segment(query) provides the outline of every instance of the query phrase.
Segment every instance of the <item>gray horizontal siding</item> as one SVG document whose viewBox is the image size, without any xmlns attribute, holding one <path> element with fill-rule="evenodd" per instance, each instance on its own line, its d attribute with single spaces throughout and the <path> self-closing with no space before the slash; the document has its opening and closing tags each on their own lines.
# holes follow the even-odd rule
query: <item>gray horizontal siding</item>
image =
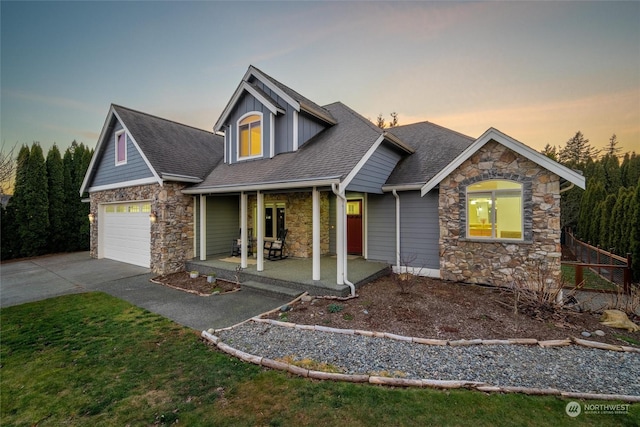
<svg viewBox="0 0 640 427">
<path fill-rule="evenodd" d="M 421 198 L 419 190 L 410 192 L 399 192 L 400 202 L 400 238 L 401 244 L 400 251 L 401 263 L 406 266 L 420 268 L 439 269 L 439 233 L 438 210 L 438 197 L 437 192 L 431 192 Z M 395 264 L 396 260 L 396 251 L 395 229 L 396 225 L 395 208 L 395 197 L 388 192 L 383 195 L 368 194 L 367 204 L 368 224 L 368 258 Z"/>
<path fill-rule="evenodd" d="M 383 195 L 369 194 L 367 198 L 367 229 L 368 259 L 386 262 L 391 264 L 395 264 L 396 257 L 395 250 L 396 245 L 395 236 L 395 199 L 392 194 L 387 193 Z"/>
<path fill-rule="evenodd" d="M 439 269 L 439 231 L 438 208 L 438 193 L 433 191 L 421 198 L 419 191 L 399 192 L 400 200 L 401 244 L 401 263 L 411 267 Z"/>
<path fill-rule="evenodd" d="M 206 234 L 207 256 L 215 254 L 219 254 L 228 252 L 231 253 L 231 246 L 233 239 L 238 238 L 239 226 L 239 201 L 237 196 L 208 196 L 206 199 Z M 200 256 L 200 222 L 199 197 L 196 204 L 196 256 Z"/>
<path fill-rule="evenodd" d="M 106 138 L 93 180 L 89 187 L 114 184 L 129 181 L 153 177 L 153 174 L 127 134 L 126 138 L 127 156 L 127 163 L 122 165 L 115 166 L 115 133 L 123 128 L 118 122 Z"/>
<path fill-rule="evenodd" d="M 353 179 L 346 190 L 382 194 L 382 186 L 387 180 L 389 176 L 397 164 L 401 157 L 401 155 L 384 145 L 380 145 L 377 149 Z"/>
</svg>

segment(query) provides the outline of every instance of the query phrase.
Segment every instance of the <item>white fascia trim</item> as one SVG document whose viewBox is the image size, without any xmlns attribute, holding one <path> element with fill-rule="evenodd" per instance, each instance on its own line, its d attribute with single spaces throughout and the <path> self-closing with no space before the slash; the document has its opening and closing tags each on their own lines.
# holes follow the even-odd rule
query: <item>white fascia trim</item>
<svg viewBox="0 0 640 427">
<path fill-rule="evenodd" d="M 227 146 L 228 141 L 227 136 L 227 132 L 224 132 L 223 147 L 223 162 L 226 163 L 227 163 L 227 151 L 228 153 Z"/>
<path fill-rule="evenodd" d="M 275 115 L 276 114 L 272 113 L 269 115 L 270 121 L 270 158 L 273 158 L 275 155 Z"/>
<path fill-rule="evenodd" d="M 129 136 L 134 146 L 137 150 L 147 166 L 152 173 L 156 179 L 157 183 L 161 185 L 162 184 L 162 180 L 149 161 L 146 156 L 140 148 L 137 142 L 130 131 L 128 129 L 125 123 L 121 119 L 115 110 L 113 112 L 115 116 Z"/>
<path fill-rule="evenodd" d="M 300 111 L 300 103 L 291 97 L 281 89 L 275 85 L 265 76 L 262 73 L 252 66 L 250 66 L 243 78 L 244 81 L 248 81 L 248 79 L 252 76 L 256 77 L 259 80 L 272 91 L 276 93 L 282 99 L 293 107 L 296 111 Z"/>
<path fill-rule="evenodd" d="M 260 183 L 241 185 L 233 185 L 204 188 L 188 189 L 182 190 L 183 193 L 188 194 L 202 194 L 225 193 L 231 193 L 243 191 L 247 192 L 252 191 L 281 190 L 314 187 L 312 186 L 321 187 L 331 186 L 333 183 L 337 184 L 340 182 L 339 177 L 328 178 L 313 180 L 304 180 L 284 182 Z"/>
<path fill-rule="evenodd" d="M 298 133 L 299 119 L 298 111 L 294 111 L 293 114 L 293 151 L 297 151 L 299 147 L 299 137 Z"/>
<path fill-rule="evenodd" d="M 425 195 L 464 162 L 488 142 L 493 140 L 501 144 L 528 159 L 583 189 L 585 188 L 585 178 L 576 172 L 552 160 L 543 154 L 539 153 L 522 143 L 510 137 L 494 128 L 490 128 L 481 136 L 449 164 L 424 185 L 421 190 L 421 196 Z"/>
<path fill-rule="evenodd" d="M 119 182 L 111 184 L 107 184 L 103 185 L 90 187 L 87 191 L 90 193 L 121 188 L 136 186 L 141 185 L 145 185 L 158 183 L 155 178 L 144 178 L 135 180 Z"/>
<path fill-rule="evenodd" d="M 340 185 L 340 192 L 343 193 L 354 178 L 373 155 L 378 148 L 384 140 L 384 135 L 380 135 L 370 148 L 346 177 Z"/>
<path fill-rule="evenodd" d="M 115 163 L 114 166 L 119 166 L 127 164 L 128 156 L 127 151 L 128 153 L 127 146 L 127 132 L 123 129 L 115 132 L 114 135 L 114 159 Z M 118 163 L 118 153 L 119 155 L 118 146 L 118 137 L 123 134 L 125 135 L 124 156 L 124 160 Z"/>
<path fill-rule="evenodd" d="M 234 93 L 222 114 L 214 126 L 213 130 L 217 133 L 221 129 L 243 92 L 246 91 L 252 95 L 273 113 L 279 113 L 284 114 L 285 111 L 278 106 L 274 104 L 253 88 L 250 84 L 245 81 L 242 81 Z"/>
<path fill-rule="evenodd" d="M 404 273 L 408 273 L 419 276 L 434 278 L 440 278 L 440 270 L 438 269 L 412 267 L 400 266 L 402 267 L 393 266 L 393 272 L 399 274 Z"/>
<path fill-rule="evenodd" d="M 190 176 L 175 174 L 166 173 L 162 173 L 162 180 L 165 181 L 187 182 L 190 183 L 199 183 L 203 181 L 201 178 Z"/>
</svg>

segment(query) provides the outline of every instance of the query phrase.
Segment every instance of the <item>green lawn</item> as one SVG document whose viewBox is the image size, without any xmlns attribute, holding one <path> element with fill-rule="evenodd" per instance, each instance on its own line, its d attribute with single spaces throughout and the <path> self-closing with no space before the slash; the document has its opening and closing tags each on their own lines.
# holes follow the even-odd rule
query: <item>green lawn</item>
<svg viewBox="0 0 640 427">
<path fill-rule="evenodd" d="M 615 284 L 603 278 L 589 269 L 587 268 L 583 268 L 584 289 L 614 291 L 614 292 L 618 291 L 618 286 Z M 565 282 L 565 288 L 569 288 L 573 289 L 575 286 L 575 267 L 571 265 L 561 265 L 562 277 Z"/>
<path fill-rule="evenodd" d="M 628 415 L 582 415 L 572 419 L 565 414 L 566 400 L 551 397 L 487 394 L 469 391 L 443 391 L 424 389 L 396 389 L 369 385 L 314 381 L 268 370 L 236 360 L 204 344 L 195 332 L 177 325 L 163 318 L 102 293 L 67 296 L 1 310 L 0 418 L 2 426 L 19 425 L 57 426 L 168 425 L 179 421 L 179 425 L 198 426 L 279 426 L 298 425 L 337 426 L 406 425 L 465 425 L 483 426 L 506 425 L 530 426 L 545 425 L 640 425 L 640 405 L 633 405 Z"/>
</svg>

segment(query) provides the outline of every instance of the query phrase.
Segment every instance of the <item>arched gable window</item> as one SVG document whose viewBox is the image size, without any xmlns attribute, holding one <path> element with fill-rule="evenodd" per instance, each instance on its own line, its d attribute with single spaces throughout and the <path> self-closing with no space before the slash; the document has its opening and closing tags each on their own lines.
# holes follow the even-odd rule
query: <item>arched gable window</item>
<svg viewBox="0 0 640 427">
<path fill-rule="evenodd" d="M 523 240 L 523 225 L 524 221 L 523 200 L 523 184 L 507 180 L 485 180 L 468 186 L 466 198 L 467 202 L 467 237 L 471 239 L 518 240 Z"/>
<path fill-rule="evenodd" d="M 241 117 L 238 121 L 238 158 L 250 158 L 262 156 L 262 114 L 253 112 Z"/>
</svg>

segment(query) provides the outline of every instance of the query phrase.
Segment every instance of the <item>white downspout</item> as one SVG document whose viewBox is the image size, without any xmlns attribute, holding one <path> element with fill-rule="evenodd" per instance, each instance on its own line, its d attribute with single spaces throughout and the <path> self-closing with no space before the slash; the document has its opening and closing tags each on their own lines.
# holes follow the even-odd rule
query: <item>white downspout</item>
<svg viewBox="0 0 640 427">
<path fill-rule="evenodd" d="M 401 242 L 400 235 L 400 199 L 395 188 L 392 193 L 396 200 L 396 265 L 397 273 L 401 273 L 400 268 L 401 268 L 400 261 L 400 251 L 401 247 L 400 246 Z"/>
<path fill-rule="evenodd" d="M 338 245 L 340 245 L 339 251 L 337 250 L 342 256 L 342 266 L 343 264 L 342 281 L 350 287 L 351 293 L 351 297 L 356 297 L 355 289 L 355 285 L 347 279 L 347 266 L 346 233 L 346 211 L 344 208 L 346 205 L 346 198 L 343 193 L 338 191 L 338 186 L 336 183 L 332 183 L 332 191 L 341 201 L 340 205 L 343 207 L 339 212 L 343 226 L 340 231 L 342 233 L 336 233 L 337 240 L 336 244 L 338 250 Z M 339 258 L 337 262 L 341 262 Z M 337 234 L 343 234 L 340 236 Z"/>
</svg>

